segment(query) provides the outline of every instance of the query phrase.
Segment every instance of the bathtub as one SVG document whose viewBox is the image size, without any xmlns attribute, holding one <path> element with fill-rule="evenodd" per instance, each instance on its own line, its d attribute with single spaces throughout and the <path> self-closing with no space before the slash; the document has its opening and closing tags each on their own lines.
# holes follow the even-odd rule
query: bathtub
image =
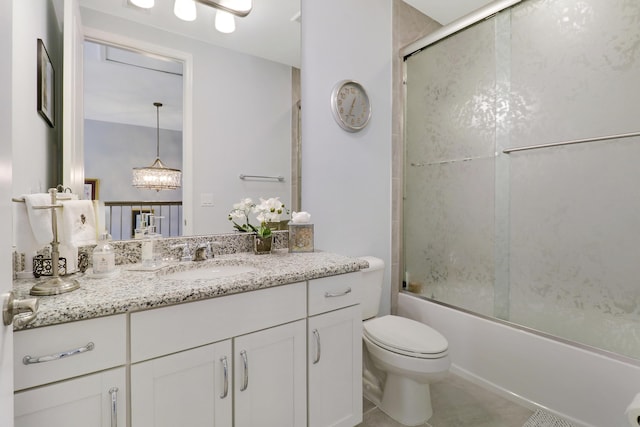
<svg viewBox="0 0 640 427">
<path fill-rule="evenodd" d="M 640 392 L 640 362 L 584 348 L 511 325 L 485 318 L 432 302 L 409 293 L 402 292 L 398 297 L 398 314 L 427 324 L 435 328 L 447 338 L 452 362 L 451 372 L 475 383 L 504 397 L 531 409 L 542 408 L 572 422 L 579 427 L 629 427 L 624 411 L 635 395 Z"/>
</svg>

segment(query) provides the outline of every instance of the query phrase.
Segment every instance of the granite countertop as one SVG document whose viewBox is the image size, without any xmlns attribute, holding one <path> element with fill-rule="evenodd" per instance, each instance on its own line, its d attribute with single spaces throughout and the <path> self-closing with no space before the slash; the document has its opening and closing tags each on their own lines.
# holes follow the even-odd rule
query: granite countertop
<svg viewBox="0 0 640 427">
<path fill-rule="evenodd" d="M 174 263 L 155 271 L 135 271 L 133 265 L 118 265 L 118 274 L 107 278 L 95 278 L 88 274 L 75 274 L 71 276 L 80 282 L 80 289 L 62 295 L 38 297 L 40 304 L 37 318 L 23 329 L 32 328 L 158 307 L 239 293 L 356 271 L 369 266 L 365 260 L 324 252 L 302 253 L 289 253 L 287 249 L 275 250 L 270 255 L 255 255 L 249 252 L 217 256 L 213 259 L 199 262 Z M 244 265 L 254 267 L 254 271 L 233 276 L 208 279 L 177 280 L 166 277 L 167 273 L 194 268 L 203 268 L 217 265 Z M 24 279 L 14 280 L 14 291 L 17 298 L 28 298 L 30 288 L 39 280 L 48 279 L 44 277 L 40 279 Z"/>
</svg>

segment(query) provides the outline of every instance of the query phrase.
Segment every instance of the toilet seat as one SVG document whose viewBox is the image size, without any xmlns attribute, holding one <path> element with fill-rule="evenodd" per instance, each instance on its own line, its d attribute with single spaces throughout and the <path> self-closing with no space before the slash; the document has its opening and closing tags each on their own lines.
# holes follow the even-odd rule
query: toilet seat
<svg viewBox="0 0 640 427">
<path fill-rule="evenodd" d="M 389 351 L 411 357 L 427 359 L 433 359 L 447 356 L 448 344 L 446 339 L 438 332 L 432 328 L 419 322 L 403 317 L 391 315 L 387 315 L 364 322 L 363 326 L 364 334 L 372 343 Z"/>
</svg>

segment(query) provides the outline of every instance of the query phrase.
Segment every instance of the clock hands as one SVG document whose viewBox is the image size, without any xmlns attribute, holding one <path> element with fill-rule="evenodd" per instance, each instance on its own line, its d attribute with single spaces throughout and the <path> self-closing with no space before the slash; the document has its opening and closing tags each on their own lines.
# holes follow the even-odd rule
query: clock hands
<svg viewBox="0 0 640 427">
<path fill-rule="evenodd" d="M 349 116 L 353 116 L 352 112 L 355 104 L 356 99 L 355 96 L 350 107 L 349 111 L 347 115 L 349 118 Z"/>
</svg>

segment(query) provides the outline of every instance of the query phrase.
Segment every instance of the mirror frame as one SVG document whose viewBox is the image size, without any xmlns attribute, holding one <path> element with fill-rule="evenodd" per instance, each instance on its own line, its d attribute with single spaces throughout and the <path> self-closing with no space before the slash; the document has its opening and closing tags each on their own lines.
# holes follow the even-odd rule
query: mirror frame
<svg viewBox="0 0 640 427">
<path fill-rule="evenodd" d="M 145 42 L 136 39 L 84 26 L 84 40 L 99 43 L 149 55 L 154 55 L 182 62 L 183 66 L 183 129 L 182 133 L 183 153 L 182 176 L 183 230 L 183 236 L 193 235 L 193 146 L 192 101 L 193 79 L 193 59 L 192 54 Z M 63 165 L 64 168 L 70 165 Z"/>
</svg>

